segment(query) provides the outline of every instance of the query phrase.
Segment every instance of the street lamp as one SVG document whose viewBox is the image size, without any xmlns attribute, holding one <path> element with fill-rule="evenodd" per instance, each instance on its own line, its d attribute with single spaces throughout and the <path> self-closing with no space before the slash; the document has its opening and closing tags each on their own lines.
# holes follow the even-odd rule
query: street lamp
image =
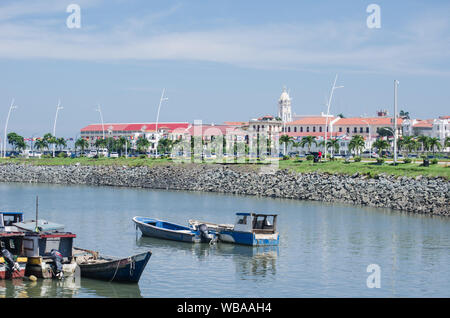
<svg viewBox="0 0 450 318">
<path fill-rule="evenodd" d="M 59 100 L 56 108 L 55 121 L 54 119 L 53 135 L 55 139 L 56 137 L 56 125 L 58 113 L 59 109 L 60 110 L 64 108 L 60 106 L 60 100 Z M 54 142 L 53 144 L 53 157 L 55 157 L 55 146 L 56 146 Z"/>
<path fill-rule="evenodd" d="M 326 117 L 325 136 L 325 141 L 324 139 L 325 147 L 325 158 L 326 160 L 327 152 L 327 136 L 328 126 L 328 122 L 330 107 L 333 95 L 334 90 L 339 88 L 343 88 L 345 86 L 336 86 L 338 76 L 337 73 L 331 90 L 329 99 L 327 103 L 327 113 Z M 330 132 L 331 134 L 333 133 L 331 132 Z"/>
<path fill-rule="evenodd" d="M 400 81 L 394 80 L 394 165 L 398 164 L 397 163 L 397 134 L 397 93 L 399 82 Z"/>
<path fill-rule="evenodd" d="M 161 105 L 163 101 L 167 101 L 169 99 L 166 97 L 164 97 L 165 89 L 164 87 L 162 93 L 160 100 L 158 109 L 157 114 L 156 124 L 155 131 L 156 135 L 158 139 L 157 138 L 156 149 L 156 156 L 158 155 L 158 151 L 157 147 L 159 143 L 158 126 L 159 117 Z"/>
<path fill-rule="evenodd" d="M 105 138 L 105 132 L 103 118 L 101 108 L 100 109 L 100 104 L 98 104 L 97 109 L 94 110 L 99 112 L 102 125 L 102 134 L 104 140 Z"/>
<path fill-rule="evenodd" d="M 6 157 L 6 153 L 7 137 L 7 128 L 12 109 L 16 109 L 19 107 L 16 105 L 14 105 L 14 98 L 13 98 L 10 106 L 6 121 L 5 125 L 4 134 L 3 146 L 4 152 L 3 150 L 3 155 L 4 159 Z"/>
</svg>

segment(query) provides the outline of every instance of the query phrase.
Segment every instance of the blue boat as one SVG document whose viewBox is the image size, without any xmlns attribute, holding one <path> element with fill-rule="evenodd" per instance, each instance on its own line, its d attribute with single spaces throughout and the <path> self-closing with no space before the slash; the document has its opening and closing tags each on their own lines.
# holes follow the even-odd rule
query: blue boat
<svg viewBox="0 0 450 318">
<path fill-rule="evenodd" d="M 79 265 L 81 273 L 81 277 L 85 277 L 99 280 L 130 283 L 138 283 L 139 280 L 152 254 L 150 251 L 124 258 L 109 256 L 101 256 L 98 252 L 74 247 L 73 254 L 77 264 Z"/>
<path fill-rule="evenodd" d="M 195 229 L 177 224 L 152 218 L 136 216 L 137 217 L 133 217 L 133 221 L 141 231 L 144 236 L 153 237 L 163 239 L 193 243 L 198 243 L 202 242 L 207 243 L 214 243 L 216 239 L 215 231 L 208 231 L 206 225 L 200 225 Z"/>
<path fill-rule="evenodd" d="M 219 241 L 223 242 L 254 246 L 264 246 L 271 245 L 275 246 L 279 244 L 279 234 L 276 230 L 276 226 L 277 214 L 240 213 L 236 213 L 236 221 L 234 225 L 226 224 L 217 224 L 193 220 L 189 220 L 189 225 L 193 230 L 200 224 L 206 225 L 209 231 L 213 231 L 218 233 Z"/>
</svg>

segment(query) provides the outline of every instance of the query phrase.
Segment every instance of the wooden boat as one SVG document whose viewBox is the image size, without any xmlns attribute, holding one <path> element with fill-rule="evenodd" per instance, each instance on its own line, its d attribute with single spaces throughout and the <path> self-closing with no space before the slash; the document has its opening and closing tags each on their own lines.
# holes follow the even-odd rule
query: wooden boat
<svg viewBox="0 0 450 318">
<path fill-rule="evenodd" d="M 24 246 L 25 254 L 29 260 L 26 269 L 26 276 L 33 275 L 39 278 L 61 278 L 65 276 L 71 276 L 76 272 L 77 266 L 72 254 L 73 241 L 76 236 L 77 235 L 69 232 L 32 232 L 28 231 L 24 233 Z M 58 271 L 56 264 L 57 261 L 54 256 L 53 251 L 57 251 L 60 257 L 61 268 Z"/>
<path fill-rule="evenodd" d="M 24 233 L 20 232 L 0 232 L 0 279 L 5 279 L 20 278 L 24 277 L 26 268 L 27 261 L 27 257 L 23 256 L 23 243 Z"/>
<path fill-rule="evenodd" d="M 144 236 L 154 237 L 164 239 L 193 243 L 197 243 L 201 242 L 212 243 L 216 242 L 216 236 L 214 230 L 208 231 L 206 226 L 201 227 L 201 224 L 195 229 L 169 222 L 151 218 L 135 216 L 132 220 L 140 230 Z"/>
<path fill-rule="evenodd" d="M 120 282 L 137 283 L 151 256 L 151 251 L 131 256 L 126 258 L 122 258 L 107 256 L 101 256 L 98 252 L 74 247 L 73 252 L 76 261 L 80 268 L 82 277 L 84 277 L 108 281 Z"/>
<path fill-rule="evenodd" d="M 271 214 L 241 213 L 236 213 L 237 218 L 234 226 L 229 224 L 217 224 L 193 220 L 189 220 L 189 225 L 192 229 L 196 229 L 201 224 L 205 224 L 209 230 L 217 231 L 219 241 L 223 242 L 240 244 L 254 246 L 275 245 L 279 245 L 279 234 L 276 230 L 276 224 L 277 214 Z"/>
</svg>

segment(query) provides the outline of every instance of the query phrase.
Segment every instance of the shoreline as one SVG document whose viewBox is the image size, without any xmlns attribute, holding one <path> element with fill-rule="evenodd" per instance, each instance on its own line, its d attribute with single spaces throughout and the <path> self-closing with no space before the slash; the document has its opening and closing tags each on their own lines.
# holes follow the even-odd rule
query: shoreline
<svg viewBox="0 0 450 318">
<path fill-rule="evenodd" d="M 373 178 L 356 173 L 352 175 L 334 174 L 326 172 L 314 172 L 302 173 L 289 170 L 277 170 L 272 173 L 262 173 L 259 166 L 208 165 L 191 163 L 181 164 L 163 164 L 152 166 L 97 165 L 37 165 L 13 163 L 2 163 L 0 167 L 0 182 L 40 183 L 70 185 L 72 184 L 127 187 L 226 193 L 325 202 L 349 203 L 362 206 L 386 208 L 412 213 L 445 216 L 450 216 L 450 182 L 444 178 L 419 176 L 415 177 L 379 175 Z"/>
</svg>

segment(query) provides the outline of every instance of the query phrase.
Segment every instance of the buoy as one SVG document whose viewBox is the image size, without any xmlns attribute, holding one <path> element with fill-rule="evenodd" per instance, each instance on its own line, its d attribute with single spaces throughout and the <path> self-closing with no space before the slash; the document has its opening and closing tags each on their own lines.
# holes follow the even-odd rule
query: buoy
<svg viewBox="0 0 450 318">
<path fill-rule="evenodd" d="M 29 278 L 29 280 L 33 281 L 37 281 L 37 279 L 34 275 L 30 275 Z"/>
</svg>

